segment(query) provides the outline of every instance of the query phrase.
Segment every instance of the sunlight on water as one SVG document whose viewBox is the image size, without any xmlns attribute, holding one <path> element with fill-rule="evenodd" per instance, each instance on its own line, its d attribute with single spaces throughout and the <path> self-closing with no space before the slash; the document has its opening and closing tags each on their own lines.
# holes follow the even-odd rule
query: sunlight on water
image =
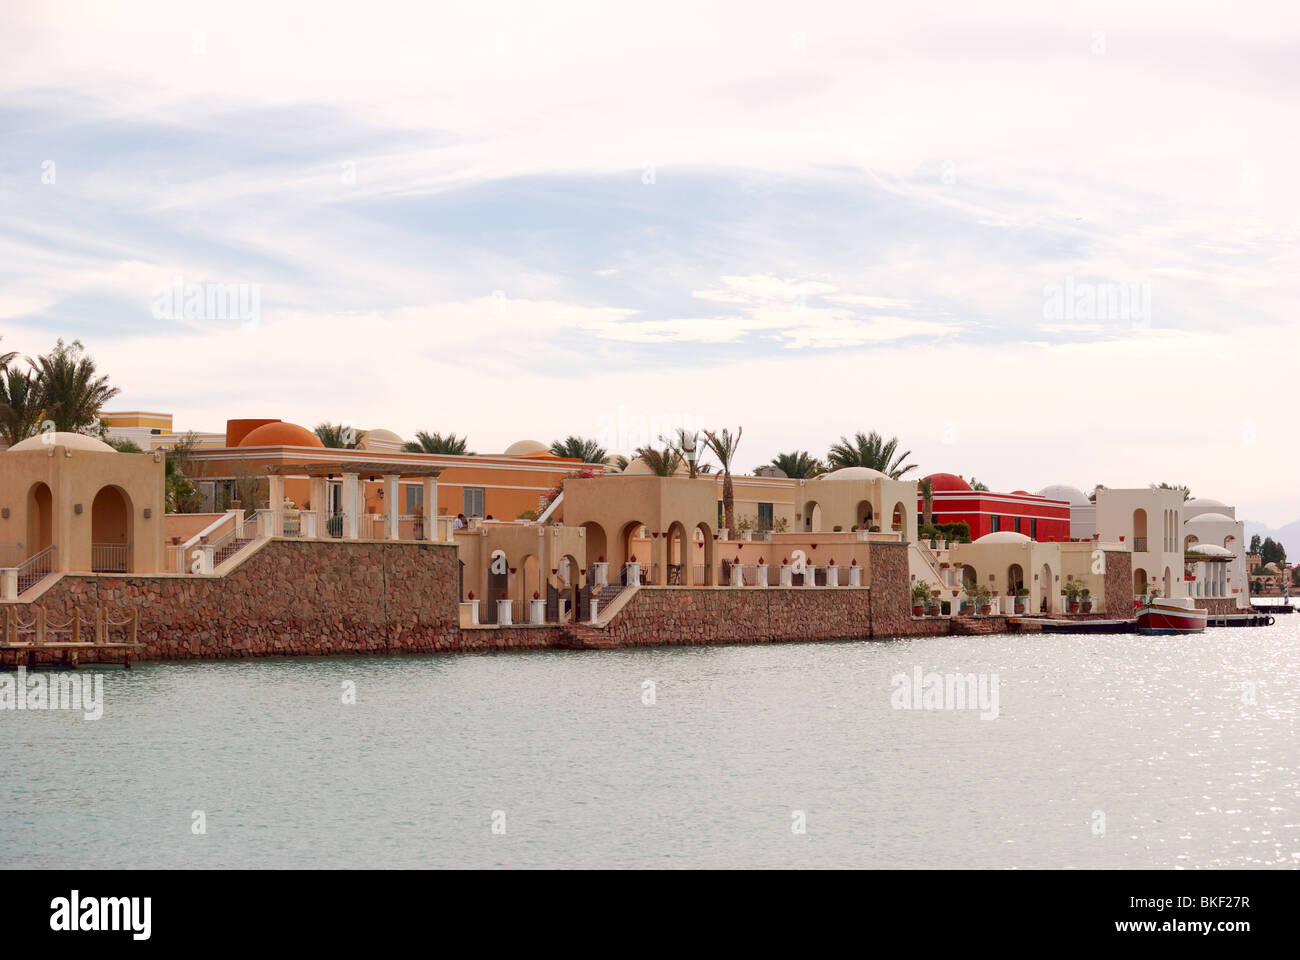
<svg viewBox="0 0 1300 960">
<path fill-rule="evenodd" d="M 942 637 L 909 641 L 650 650 L 152 665 L 105 671 L 105 716 L 89 723 L 74 712 L 0 712 L 0 754 L 5 760 L 0 865 L 7 867 L 339 867 L 626 866 L 1157 867 L 1300 866 L 1299 614 L 1264 629 L 1218 629 L 1194 637 L 1080 636 Z M 983 720 L 976 710 L 893 709 L 891 677 L 922 672 L 998 675 L 998 717 Z M 356 705 L 341 702 L 344 681 L 356 683 Z M 206 835 L 191 832 L 194 811 L 204 811 Z M 654 704 L 643 704 L 646 680 L 654 681 Z"/>
</svg>

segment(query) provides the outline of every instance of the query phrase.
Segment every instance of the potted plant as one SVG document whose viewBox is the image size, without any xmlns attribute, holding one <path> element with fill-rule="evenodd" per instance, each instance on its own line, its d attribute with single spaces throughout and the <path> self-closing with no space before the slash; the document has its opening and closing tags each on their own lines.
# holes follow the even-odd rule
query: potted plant
<svg viewBox="0 0 1300 960">
<path fill-rule="evenodd" d="M 941 615 L 942 610 L 938 592 L 936 591 L 931 593 L 926 603 L 926 612 L 927 616 L 937 616 Z"/>
<path fill-rule="evenodd" d="M 1015 610 L 1017 614 L 1023 614 L 1027 612 L 1029 589 L 1022 586 L 1015 591 Z"/>
<path fill-rule="evenodd" d="M 971 604 L 979 615 L 988 615 L 991 611 L 991 605 L 992 593 L 990 589 L 982 585 L 971 586 L 967 592 Z"/>
<path fill-rule="evenodd" d="M 736 522 L 736 527 L 737 539 L 747 541 L 751 539 L 751 533 L 753 529 L 753 521 L 748 515 L 741 515 Z"/>
<path fill-rule="evenodd" d="M 1092 613 L 1092 602 L 1089 588 L 1084 587 L 1080 589 L 1080 604 L 1083 613 Z"/>
<path fill-rule="evenodd" d="M 1078 583 L 1073 581 L 1067 581 L 1063 588 L 1063 593 L 1067 602 L 1067 611 L 1070 613 L 1077 613 L 1079 609 L 1079 603 L 1080 587 Z"/>
<path fill-rule="evenodd" d="M 912 611 L 914 616 L 922 616 L 930 596 L 930 591 L 924 583 L 918 582 L 913 585 L 912 592 Z"/>
</svg>

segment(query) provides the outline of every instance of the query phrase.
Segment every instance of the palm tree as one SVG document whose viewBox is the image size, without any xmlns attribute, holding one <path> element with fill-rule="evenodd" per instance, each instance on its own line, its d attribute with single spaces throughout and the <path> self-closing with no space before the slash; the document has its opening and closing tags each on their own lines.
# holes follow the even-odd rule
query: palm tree
<svg viewBox="0 0 1300 960">
<path fill-rule="evenodd" d="M 0 354 L 0 373 L 7 371 L 9 366 L 17 356 L 17 352 L 6 353 Z"/>
<path fill-rule="evenodd" d="M 1170 484 L 1166 482 L 1150 483 L 1150 489 L 1155 490 L 1167 489 L 1168 490 L 1177 490 L 1182 492 L 1184 500 L 1190 499 L 1190 490 L 1187 485 L 1177 484 Z"/>
<path fill-rule="evenodd" d="M 417 431 L 416 440 L 408 442 L 403 445 L 403 452 L 449 455 L 473 455 L 472 451 L 467 451 L 468 437 L 459 437 L 454 433 L 450 433 L 445 436 L 437 432 L 431 433 L 424 431 Z"/>
<path fill-rule="evenodd" d="M 646 465 L 654 476 L 669 477 L 674 475 L 681 464 L 681 457 L 669 446 L 661 451 L 650 447 L 644 447 L 636 449 L 636 454 Z"/>
<path fill-rule="evenodd" d="M 322 422 L 316 426 L 314 432 L 326 448 L 339 449 L 357 449 L 359 442 L 357 431 L 350 426 Z"/>
<path fill-rule="evenodd" d="M 809 479 L 825 471 L 825 467 L 820 460 L 810 457 L 807 451 L 791 451 L 793 452 L 779 454 L 771 460 L 770 465 L 782 471 L 788 478 L 803 479 Z"/>
<path fill-rule="evenodd" d="M 873 430 L 869 434 L 857 433 L 852 441 L 842 435 L 840 441 L 830 448 L 827 459 L 831 468 L 865 467 L 879 471 L 894 479 L 898 479 L 915 468 L 914 464 L 902 465 L 911 452 L 896 453 L 899 441 L 895 436 L 886 442 L 878 432 Z"/>
<path fill-rule="evenodd" d="M 604 463 L 608 455 L 607 451 L 601 447 L 598 441 L 591 439 L 586 439 L 570 435 L 562 441 L 555 441 L 550 446 L 550 452 L 555 456 L 581 460 L 582 463 Z"/>
<path fill-rule="evenodd" d="M 700 474 L 709 472 L 709 465 L 701 463 L 700 457 L 701 449 L 698 431 L 689 433 L 683 428 L 677 428 L 675 438 L 671 439 L 660 436 L 660 440 L 667 445 L 677 457 L 679 463 L 685 462 L 688 470 L 688 476 L 693 479 L 697 478 Z"/>
<path fill-rule="evenodd" d="M 78 339 L 67 345 L 59 338 L 53 351 L 28 362 L 34 367 L 43 402 L 45 416 L 58 432 L 79 432 L 95 427 L 103 404 L 119 394 L 120 390 L 109 383 L 107 376 L 96 376 L 96 365 L 93 359 L 85 355 L 83 346 Z"/>
<path fill-rule="evenodd" d="M 41 401 L 39 384 L 32 372 L 7 369 L 0 373 L 0 440 L 10 446 L 36 434 L 42 419 L 43 405 Z"/>
<path fill-rule="evenodd" d="M 930 478 L 925 478 L 918 482 L 918 492 L 921 494 L 923 502 L 923 525 L 930 526 L 933 520 L 933 493 L 932 482 Z"/>
<path fill-rule="evenodd" d="M 718 432 L 707 430 L 705 432 L 707 446 L 718 460 L 723 474 L 723 499 L 724 524 L 728 530 L 734 529 L 734 492 L 730 467 L 734 460 L 744 428 L 739 426 L 734 437 L 726 427 Z"/>
</svg>

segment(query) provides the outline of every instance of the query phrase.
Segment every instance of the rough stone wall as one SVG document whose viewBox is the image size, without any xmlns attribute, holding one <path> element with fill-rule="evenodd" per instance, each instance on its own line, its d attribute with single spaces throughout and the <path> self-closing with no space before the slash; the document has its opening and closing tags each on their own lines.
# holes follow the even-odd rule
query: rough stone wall
<svg viewBox="0 0 1300 960">
<path fill-rule="evenodd" d="M 1249 609 L 1242 610 L 1237 607 L 1235 598 L 1202 598 L 1195 598 L 1194 603 L 1197 608 L 1203 609 L 1213 615 L 1222 615 L 1242 613 L 1251 613 Z"/>
<path fill-rule="evenodd" d="M 697 644 L 757 643 L 791 640 L 861 639 L 871 636 L 869 590 L 862 588 L 695 588 L 641 587 L 605 629 L 578 628 L 577 635 L 594 646 L 688 645 Z"/>
<path fill-rule="evenodd" d="M 910 594 L 911 587 L 907 544 L 871 541 L 868 546 L 870 587 L 871 635 L 875 637 L 901 636 L 931 633 L 924 620 L 913 619 Z"/>
<path fill-rule="evenodd" d="M 1105 551 L 1104 558 L 1106 564 L 1104 578 L 1104 616 L 1108 619 L 1132 619 L 1134 615 L 1132 596 L 1132 554 L 1126 551 Z"/>
<path fill-rule="evenodd" d="M 87 611 L 104 604 L 114 619 L 123 619 L 133 607 L 140 607 L 139 640 L 146 645 L 140 656 L 148 659 L 235 658 L 273 656 L 422 652 L 460 648 L 456 590 L 456 548 L 439 544 L 272 540 L 225 577 L 111 576 L 65 576 L 38 599 L 51 623 L 66 621 L 76 605 Z"/>
</svg>

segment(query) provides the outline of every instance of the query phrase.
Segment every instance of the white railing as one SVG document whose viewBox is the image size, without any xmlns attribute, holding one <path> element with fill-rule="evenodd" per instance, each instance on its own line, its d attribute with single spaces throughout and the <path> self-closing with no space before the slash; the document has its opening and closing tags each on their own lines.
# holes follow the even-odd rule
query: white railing
<svg viewBox="0 0 1300 960">
<path fill-rule="evenodd" d="M 91 570 L 95 573 L 122 573 L 129 572 L 130 568 L 131 544 L 127 543 L 92 543 L 92 559 Z"/>
<path fill-rule="evenodd" d="M 21 594 L 54 571 L 55 555 L 55 546 L 51 545 L 43 549 L 17 566 L 17 595 Z"/>
</svg>

